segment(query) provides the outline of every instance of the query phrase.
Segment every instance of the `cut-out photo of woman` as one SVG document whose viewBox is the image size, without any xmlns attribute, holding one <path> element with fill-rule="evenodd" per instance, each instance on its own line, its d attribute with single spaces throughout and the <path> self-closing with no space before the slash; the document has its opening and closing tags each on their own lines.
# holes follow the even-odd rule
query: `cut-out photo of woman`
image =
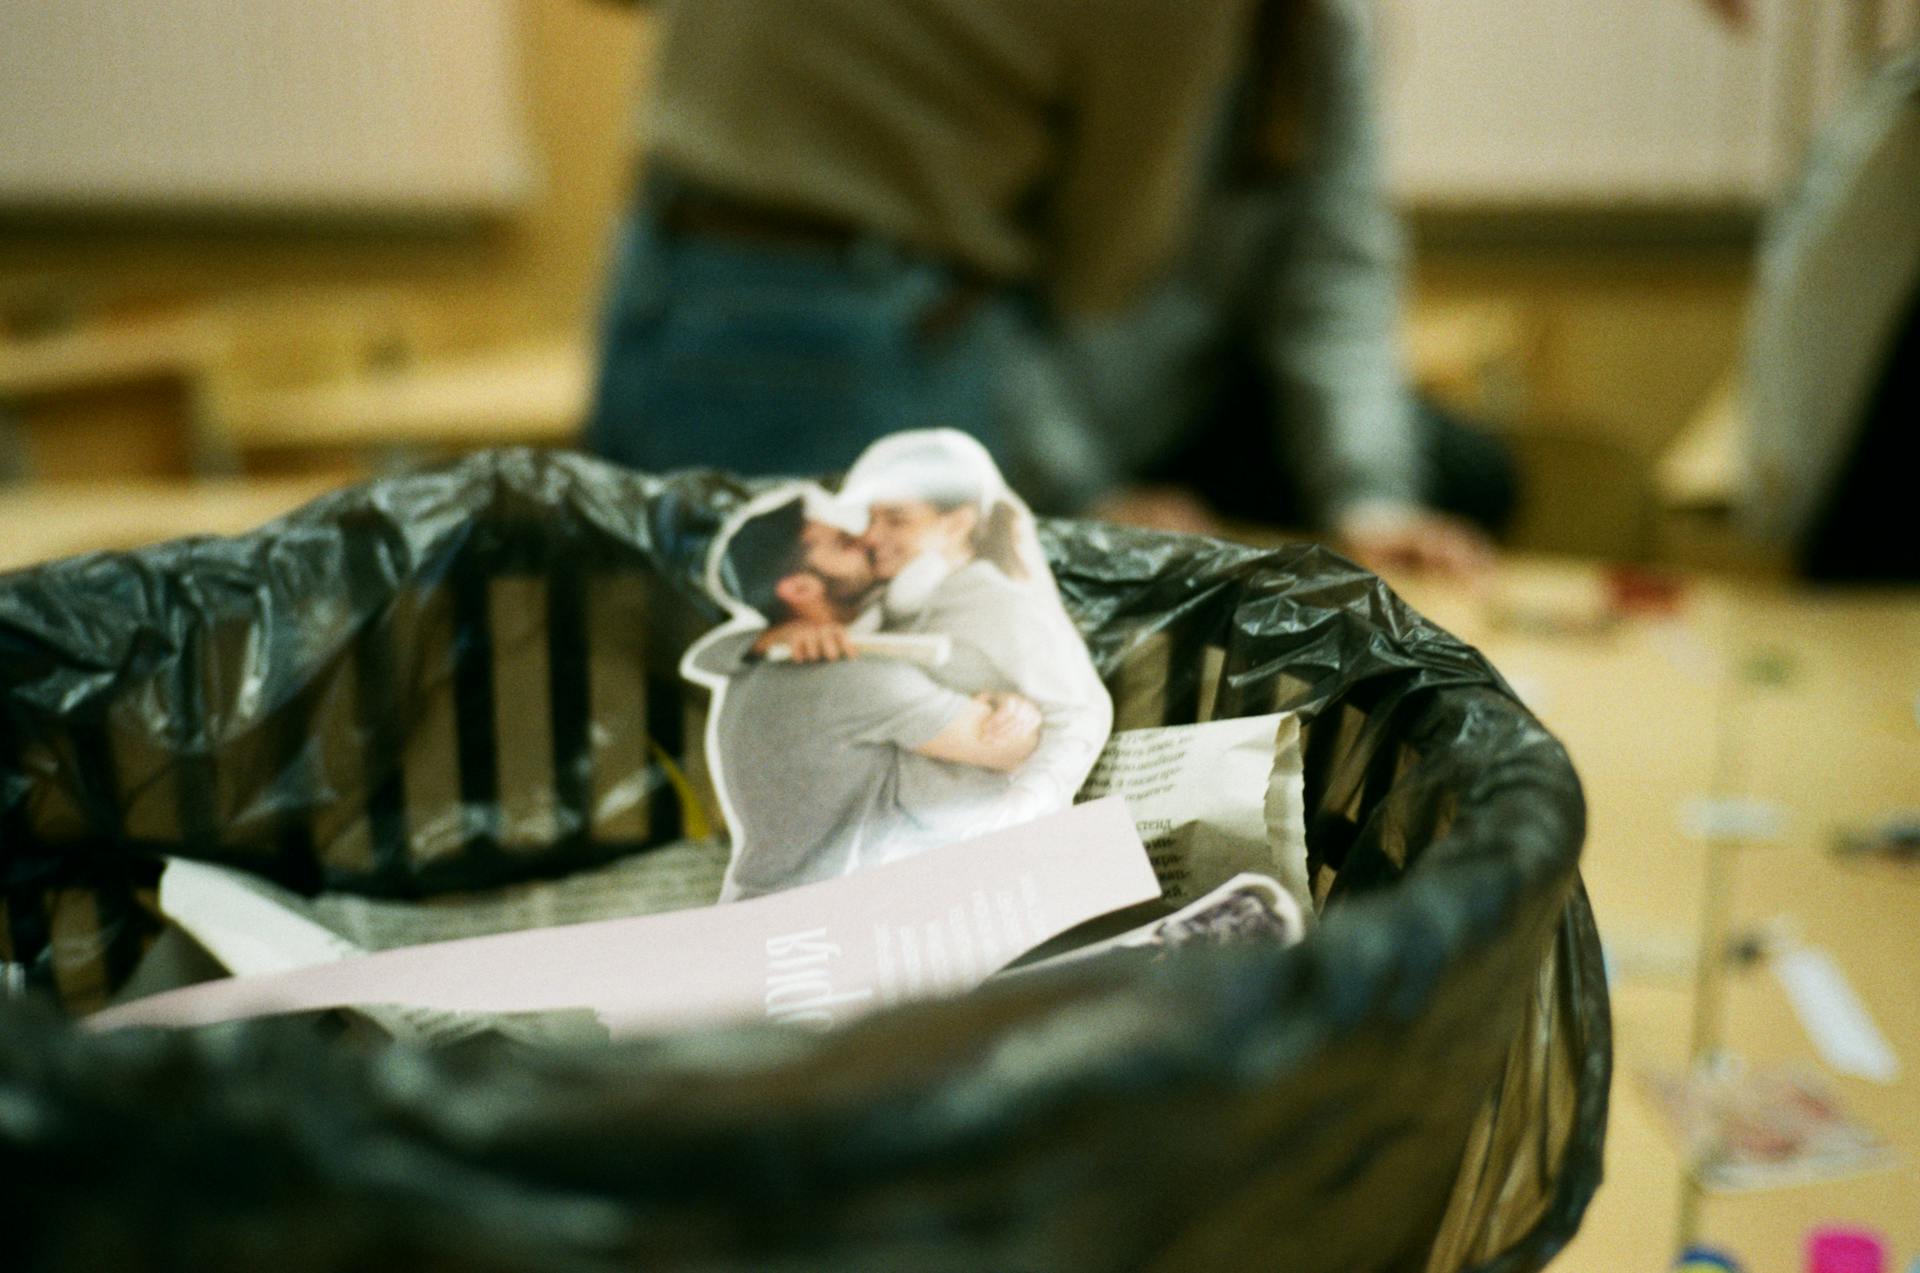
<svg viewBox="0 0 1920 1273">
<path fill-rule="evenodd" d="M 755 896 L 895 860 L 1065 808 L 1080 788 L 1111 728 L 1112 704 L 1058 598 L 1025 507 L 1011 495 L 979 443 L 953 430 L 896 434 L 868 448 L 835 496 L 812 484 L 791 484 L 754 500 L 723 527 L 709 563 L 709 587 L 733 617 L 690 649 L 682 671 L 713 692 L 707 755 L 734 843 L 722 901 Z"/>
</svg>

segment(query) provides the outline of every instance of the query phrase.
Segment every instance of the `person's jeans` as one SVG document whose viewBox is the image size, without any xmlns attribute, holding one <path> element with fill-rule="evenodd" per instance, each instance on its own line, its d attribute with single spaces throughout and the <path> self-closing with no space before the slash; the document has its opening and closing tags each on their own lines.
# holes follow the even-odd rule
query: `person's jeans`
<svg viewBox="0 0 1920 1273">
<path fill-rule="evenodd" d="M 1144 467 L 1144 480 L 1188 486 L 1198 491 L 1217 511 L 1230 518 L 1284 526 L 1311 526 L 1317 510 L 1293 471 L 1282 461 L 1276 437 L 1288 424 L 1262 372 L 1248 360 L 1223 376 L 1195 428 L 1161 459 Z M 1518 505 L 1520 487 L 1517 463 L 1507 443 L 1489 430 L 1425 398 L 1414 397 L 1413 443 L 1420 449 L 1421 501 L 1428 508 L 1467 519 L 1497 539 L 1509 527 Z"/>
<path fill-rule="evenodd" d="M 871 441 L 898 429 L 943 426 L 963 428 L 1000 454 L 993 397 L 994 367 L 1021 315 L 1013 295 L 963 286 L 950 270 L 877 241 L 859 241 L 844 249 L 769 244 L 661 230 L 645 202 L 625 228 L 604 325 L 598 387 L 587 430 L 587 446 L 603 456 L 649 471 L 708 465 L 747 475 L 822 474 L 844 470 Z"/>
</svg>

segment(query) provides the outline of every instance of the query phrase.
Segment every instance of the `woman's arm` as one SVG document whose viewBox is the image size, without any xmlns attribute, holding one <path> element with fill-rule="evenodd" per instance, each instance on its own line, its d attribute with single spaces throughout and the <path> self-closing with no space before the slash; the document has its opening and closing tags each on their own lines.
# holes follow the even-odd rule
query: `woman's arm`
<svg viewBox="0 0 1920 1273">
<path fill-rule="evenodd" d="M 1015 694 L 983 693 L 974 696 L 962 713 L 926 743 L 912 750 L 928 758 L 1009 773 L 1025 762 L 1037 748 L 1041 730 L 1041 713 L 1032 703 Z"/>
</svg>

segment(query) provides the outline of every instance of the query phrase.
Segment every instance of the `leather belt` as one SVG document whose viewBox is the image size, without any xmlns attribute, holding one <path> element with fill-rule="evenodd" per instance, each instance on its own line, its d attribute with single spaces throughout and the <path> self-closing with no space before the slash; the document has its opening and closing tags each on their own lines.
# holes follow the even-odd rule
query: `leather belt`
<svg viewBox="0 0 1920 1273">
<path fill-rule="evenodd" d="M 831 217 L 752 202 L 732 195 L 676 180 L 658 199 L 656 214 L 659 225 L 670 233 L 703 236 L 775 246 L 799 247 L 826 250 L 841 250 L 853 246 L 859 234 L 852 226 L 834 221 Z"/>
<path fill-rule="evenodd" d="M 828 216 L 759 203 L 687 181 L 675 174 L 655 185 L 649 192 L 657 224 L 669 234 L 716 238 L 736 242 L 841 253 L 855 246 L 864 237 L 862 231 Z M 914 328 L 924 338 L 938 338 L 961 326 L 979 304 L 1003 285 L 954 269 L 952 285 L 922 313 Z"/>
</svg>

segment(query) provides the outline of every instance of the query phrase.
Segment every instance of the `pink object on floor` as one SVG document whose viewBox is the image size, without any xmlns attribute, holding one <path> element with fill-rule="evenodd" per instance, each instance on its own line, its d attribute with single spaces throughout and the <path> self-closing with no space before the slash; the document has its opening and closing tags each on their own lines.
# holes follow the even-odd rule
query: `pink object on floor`
<svg viewBox="0 0 1920 1273">
<path fill-rule="evenodd" d="M 1806 1273 L 1884 1273 L 1887 1248 L 1880 1236 L 1870 1230 L 1841 1226 L 1824 1226 L 1810 1231 L 1806 1243 Z"/>
</svg>

